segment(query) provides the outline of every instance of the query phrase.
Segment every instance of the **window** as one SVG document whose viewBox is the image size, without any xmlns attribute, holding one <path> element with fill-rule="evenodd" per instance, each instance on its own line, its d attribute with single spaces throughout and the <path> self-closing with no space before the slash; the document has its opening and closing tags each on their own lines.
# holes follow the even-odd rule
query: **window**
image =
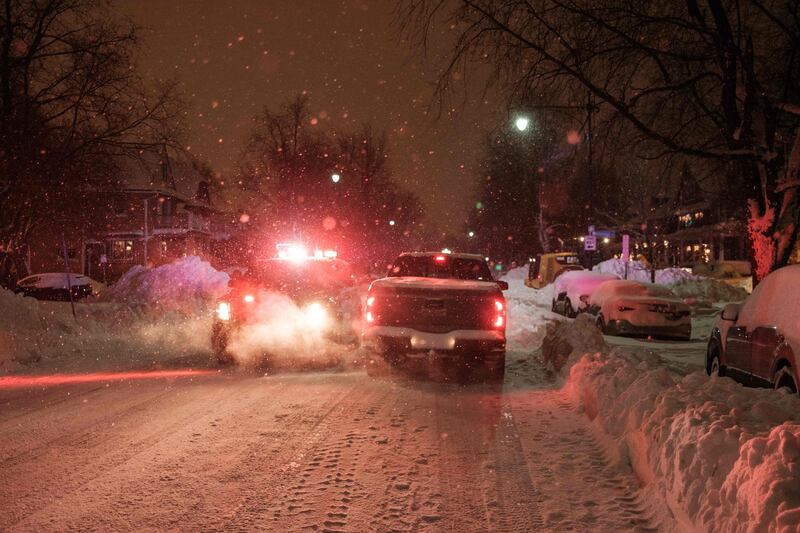
<svg viewBox="0 0 800 533">
<path fill-rule="evenodd" d="M 129 260 L 133 259 L 134 251 L 134 241 L 130 240 L 116 240 L 112 242 L 112 259 L 117 260 Z"/>
<path fill-rule="evenodd" d="M 466 280 L 493 281 L 491 274 L 485 262 L 477 259 L 459 258 L 453 258 L 447 255 L 440 255 L 436 256 L 401 256 L 393 266 L 388 275 L 392 277 L 405 276 L 441 278 L 452 278 Z"/>
</svg>

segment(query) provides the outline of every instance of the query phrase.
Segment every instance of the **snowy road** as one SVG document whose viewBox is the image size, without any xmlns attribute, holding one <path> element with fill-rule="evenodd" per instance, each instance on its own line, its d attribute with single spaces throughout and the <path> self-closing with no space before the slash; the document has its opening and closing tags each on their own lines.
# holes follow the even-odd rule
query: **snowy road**
<svg viewBox="0 0 800 533">
<path fill-rule="evenodd" d="M 504 386 L 471 385 L 461 386 L 410 380 L 398 375 L 376 381 L 359 372 L 255 375 L 233 370 L 199 377 L 85 383 L 47 388 L 0 390 L 0 529 L 11 531 L 42 530 L 119 530 L 142 529 L 310 531 L 428 531 L 643 530 L 671 528 L 641 504 L 634 475 L 608 466 L 585 417 L 569 405 L 562 393 L 532 377 L 534 363 L 517 358 L 509 362 L 509 372 Z"/>
</svg>

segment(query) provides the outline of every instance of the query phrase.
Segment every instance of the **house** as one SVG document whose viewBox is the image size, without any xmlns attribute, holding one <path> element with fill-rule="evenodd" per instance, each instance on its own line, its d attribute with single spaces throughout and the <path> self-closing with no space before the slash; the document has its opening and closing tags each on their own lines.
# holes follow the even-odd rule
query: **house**
<svg viewBox="0 0 800 533">
<path fill-rule="evenodd" d="M 167 263 L 186 255 L 208 256 L 212 248 L 212 216 L 217 212 L 211 204 L 208 181 L 200 180 L 193 196 L 179 192 L 167 163 L 159 161 L 154 172 L 147 172 L 155 165 L 130 165 L 119 187 L 85 192 L 82 203 L 73 212 L 61 214 L 40 227 L 30 242 L 27 261 L 30 272 L 64 271 L 66 257 L 70 272 L 79 272 L 103 282 L 115 281 L 134 265 L 151 266 Z M 182 176 L 184 184 L 192 175 L 187 172 Z"/>
</svg>

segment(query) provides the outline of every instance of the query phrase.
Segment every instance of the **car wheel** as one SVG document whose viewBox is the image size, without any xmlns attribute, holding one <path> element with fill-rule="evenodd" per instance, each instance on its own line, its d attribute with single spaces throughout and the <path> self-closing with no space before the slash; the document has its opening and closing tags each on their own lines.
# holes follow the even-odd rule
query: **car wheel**
<svg viewBox="0 0 800 533">
<path fill-rule="evenodd" d="M 778 390 L 785 388 L 789 390 L 793 394 L 797 394 L 798 390 L 797 385 L 794 380 L 791 367 L 787 365 L 780 368 L 776 373 L 773 380 L 774 388 Z"/>
<path fill-rule="evenodd" d="M 605 333 L 606 326 L 605 323 L 603 316 L 599 313 L 596 317 L 595 322 L 596 327 L 600 330 L 601 333 Z"/>
<path fill-rule="evenodd" d="M 505 371 L 505 351 L 501 354 L 493 354 L 485 359 L 486 372 L 486 381 L 492 383 L 501 383 L 504 381 Z"/>
<path fill-rule="evenodd" d="M 571 299 L 567 298 L 564 300 L 564 316 L 568 317 L 569 318 L 574 318 L 578 315 L 577 314 L 574 310 L 570 300 Z"/>
<path fill-rule="evenodd" d="M 718 341 L 712 340 L 709 344 L 707 355 L 707 361 L 706 370 L 708 375 L 722 377 L 725 375 L 725 368 L 721 363 L 721 350 Z"/>
</svg>

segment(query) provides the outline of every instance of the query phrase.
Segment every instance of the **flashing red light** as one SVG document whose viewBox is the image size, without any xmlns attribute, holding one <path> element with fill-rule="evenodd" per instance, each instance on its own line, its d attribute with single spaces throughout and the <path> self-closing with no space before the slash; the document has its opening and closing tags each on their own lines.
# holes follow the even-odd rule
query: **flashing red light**
<svg viewBox="0 0 800 533">
<path fill-rule="evenodd" d="M 494 324 L 494 327 L 498 328 L 503 327 L 505 323 L 505 319 L 502 315 L 498 315 L 495 320 Z"/>
<path fill-rule="evenodd" d="M 435 256 L 435 261 L 438 262 L 442 262 L 446 261 L 446 256 L 442 255 L 439 255 Z"/>
<path fill-rule="evenodd" d="M 375 301 L 375 297 L 373 296 L 369 296 L 371 297 L 368 297 L 366 302 L 368 307 L 372 307 L 373 306 Z"/>
<path fill-rule="evenodd" d="M 255 301 L 255 297 L 254 296 L 250 294 L 245 294 L 247 295 L 244 295 L 243 299 L 245 303 L 251 303 Z"/>
<path fill-rule="evenodd" d="M 372 323 L 374 323 L 375 319 L 373 314 L 371 311 L 367 311 L 365 317 L 367 322 Z"/>
</svg>

